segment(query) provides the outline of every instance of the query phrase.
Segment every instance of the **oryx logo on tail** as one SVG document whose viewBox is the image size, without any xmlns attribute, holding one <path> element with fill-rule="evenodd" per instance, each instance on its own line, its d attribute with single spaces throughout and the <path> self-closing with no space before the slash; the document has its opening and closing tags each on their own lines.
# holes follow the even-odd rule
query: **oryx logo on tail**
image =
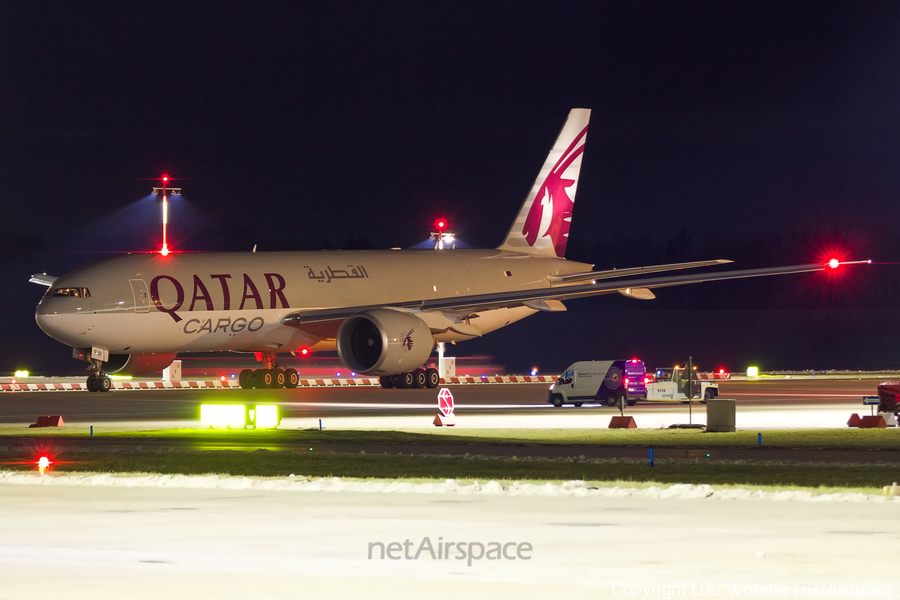
<svg viewBox="0 0 900 600">
<path fill-rule="evenodd" d="M 584 150 L 584 142 L 587 131 L 586 126 L 568 148 L 547 176 L 536 197 L 526 218 L 522 232 L 528 244 L 533 247 L 538 239 L 549 236 L 557 256 L 564 256 L 574 203 L 574 189 L 571 198 L 567 190 L 576 183 L 576 179 L 565 178 L 565 173 L 575 160 L 581 156 Z"/>
<path fill-rule="evenodd" d="M 587 134 L 590 109 L 573 109 L 555 142 L 516 219 L 500 249 L 519 253 L 555 257 L 564 257 L 571 222 L 575 196 Z"/>
</svg>

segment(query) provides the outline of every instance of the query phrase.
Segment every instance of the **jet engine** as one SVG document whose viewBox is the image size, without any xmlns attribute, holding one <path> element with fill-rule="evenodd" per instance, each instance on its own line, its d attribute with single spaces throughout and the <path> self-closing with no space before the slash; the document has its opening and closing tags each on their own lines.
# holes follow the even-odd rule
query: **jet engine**
<svg viewBox="0 0 900 600">
<path fill-rule="evenodd" d="M 348 368 L 365 375 L 385 376 L 408 372 L 420 367 L 426 362 L 434 347 L 434 341 L 429 326 L 416 316 L 407 313 L 386 309 L 375 309 L 352 315 L 342 323 L 337 334 L 337 351 L 341 360 Z"/>
<path fill-rule="evenodd" d="M 122 373 L 134 376 L 143 376 L 158 372 L 172 364 L 176 357 L 177 353 L 171 353 L 116 354 L 109 354 L 109 361 L 104 364 L 103 368 L 106 373 Z"/>
</svg>

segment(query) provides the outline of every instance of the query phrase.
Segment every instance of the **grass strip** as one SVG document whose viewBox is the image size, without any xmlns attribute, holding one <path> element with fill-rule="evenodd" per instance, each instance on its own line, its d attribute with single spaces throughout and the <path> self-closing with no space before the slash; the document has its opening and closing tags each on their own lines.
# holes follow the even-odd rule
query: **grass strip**
<svg viewBox="0 0 900 600">
<path fill-rule="evenodd" d="M 801 429 L 754 431 L 740 431 L 732 433 L 708 433 L 697 430 L 674 430 L 546 429 L 449 429 L 367 430 L 312 429 L 268 430 L 178 429 L 151 431 L 106 431 L 98 427 L 94 434 L 99 437 L 132 440 L 169 440 L 226 443 L 230 441 L 251 442 L 262 445 L 286 444 L 309 445 L 335 443 L 383 444 L 456 445 L 531 445 L 671 447 L 688 448 L 757 447 L 757 434 L 762 432 L 762 446 L 775 448 L 847 450 L 900 450 L 900 428 L 876 429 Z M 33 437 L 86 437 L 89 431 L 84 427 L 71 427 L 64 429 L 29 429 L 0 427 L 0 436 Z"/>
<path fill-rule="evenodd" d="M 707 463 L 696 461 L 660 461 L 653 467 L 637 461 L 606 461 L 571 459 L 527 459 L 384 454 L 359 454 L 253 451 L 177 451 L 140 452 L 66 452 L 54 457 L 53 469 L 59 472 L 137 472 L 192 475 L 215 474 L 282 477 L 292 474 L 314 477 L 458 479 L 540 481 L 566 481 L 571 480 L 600 481 L 713 484 L 817 488 L 823 486 L 834 488 L 880 488 L 900 478 L 900 467 L 878 465 L 852 466 L 726 463 Z M 0 453 L 1 469 L 32 472 L 37 466 L 8 450 Z"/>
</svg>

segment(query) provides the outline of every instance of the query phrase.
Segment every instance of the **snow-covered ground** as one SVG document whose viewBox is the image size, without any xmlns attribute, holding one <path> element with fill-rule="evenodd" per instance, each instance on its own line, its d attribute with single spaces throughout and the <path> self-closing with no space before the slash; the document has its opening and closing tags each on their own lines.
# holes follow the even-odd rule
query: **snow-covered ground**
<svg viewBox="0 0 900 600">
<path fill-rule="evenodd" d="M 898 500 L 854 495 L 818 499 L 797 492 L 769 495 L 733 490 L 718 492 L 706 486 L 592 490 L 577 482 L 554 486 L 442 483 L 435 484 L 371 483 L 331 480 L 227 478 L 84 476 L 43 477 L 31 474 L 3 474 L 0 485 L 0 598 L 32 599 L 61 598 L 499 598 L 630 597 L 666 599 L 690 596 L 750 597 L 775 596 L 898 597 L 900 578 L 885 560 L 897 547 Z"/>
</svg>

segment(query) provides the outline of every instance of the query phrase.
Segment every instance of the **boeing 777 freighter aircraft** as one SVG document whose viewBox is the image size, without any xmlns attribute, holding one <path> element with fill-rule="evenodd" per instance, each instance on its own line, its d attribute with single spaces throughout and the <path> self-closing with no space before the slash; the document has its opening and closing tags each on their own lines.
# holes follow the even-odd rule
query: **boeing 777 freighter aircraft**
<svg viewBox="0 0 900 600">
<path fill-rule="evenodd" d="M 50 286 L 36 308 L 36 321 L 44 333 L 73 348 L 73 355 L 90 363 L 87 385 L 92 392 L 110 390 L 109 371 L 149 374 L 170 365 L 178 352 L 234 351 L 255 353 L 265 367 L 240 373 L 241 387 L 296 387 L 298 372 L 277 366 L 277 353 L 335 349 L 346 367 L 364 375 L 379 376 L 384 387 L 435 387 L 440 380 L 435 369 L 423 369 L 437 342 L 458 342 L 478 337 L 542 311 L 565 311 L 564 300 L 613 292 L 641 300 L 655 297 L 649 289 L 708 281 L 824 270 L 824 264 L 648 278 L 643 275 L 732 262 L 717 260 L 592 272 L 592 265 L 564 260 L 590 113 L 588 109 L 573 109 L 502 244 L 497 249 L 436 251 L 422 250 L 212 253 L 128 254 L 89 264 L 59 277 L 33 275 L 31 281 Z"/>
</svg>

